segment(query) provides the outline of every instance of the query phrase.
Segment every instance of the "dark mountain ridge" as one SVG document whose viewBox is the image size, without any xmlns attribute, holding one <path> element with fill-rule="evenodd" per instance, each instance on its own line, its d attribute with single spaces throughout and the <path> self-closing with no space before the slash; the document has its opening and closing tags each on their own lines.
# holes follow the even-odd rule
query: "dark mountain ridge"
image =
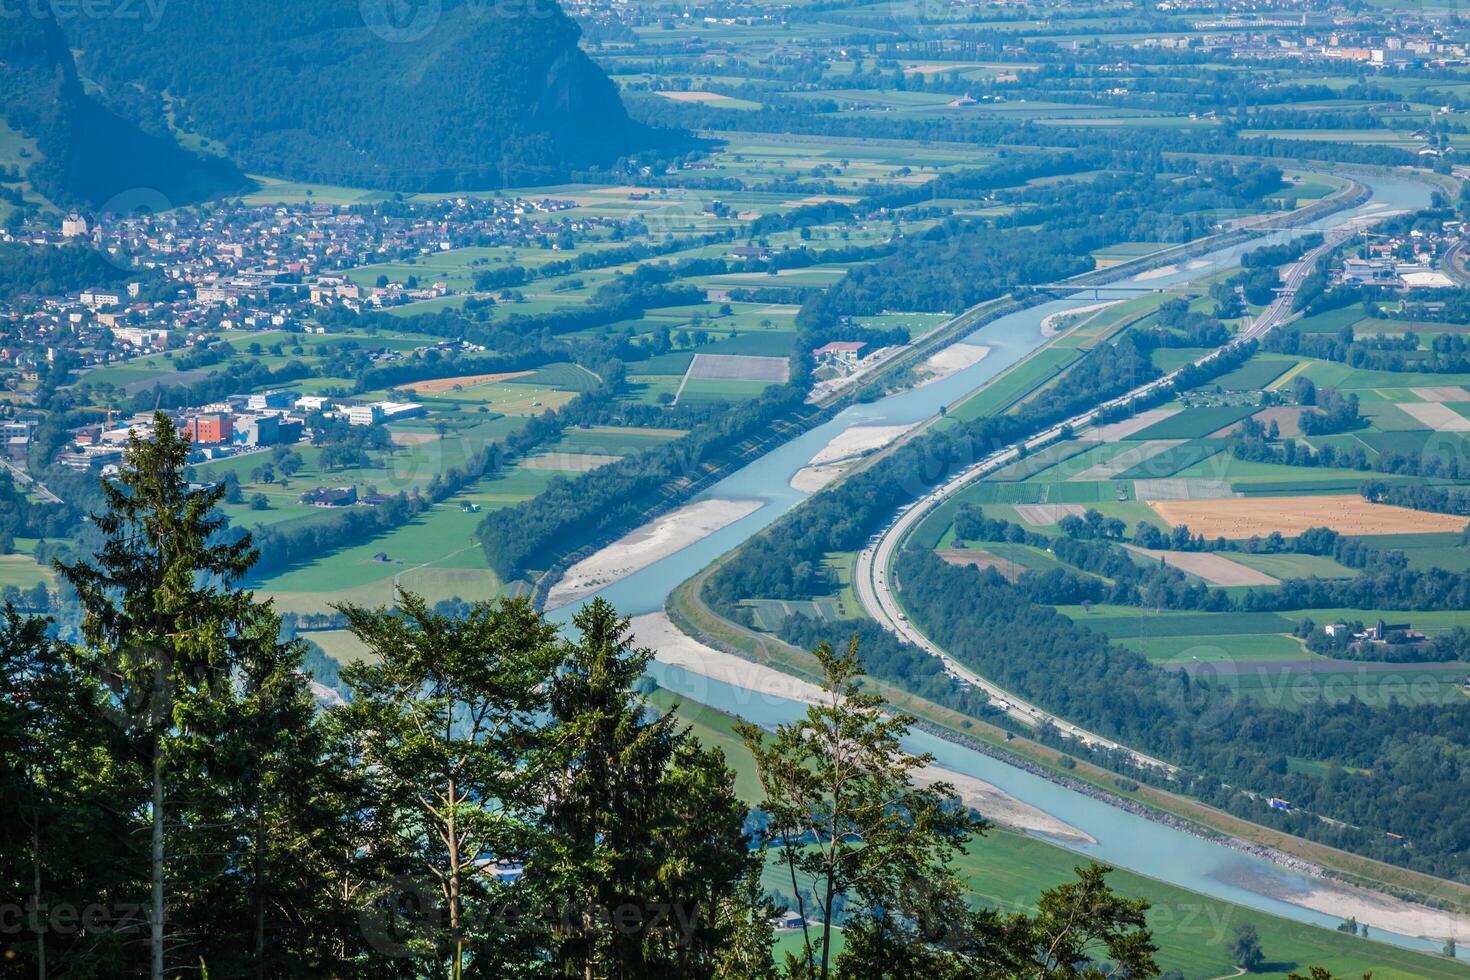
<svg viewBox="0 0 1470 980">
<path fill-rule="evenodd" d="M 202 157 L 181 149 L 173 139 L 150 134 L 107 108 L 85 91 L 60 28 L 52 19 L 28 15 L 7 18 L 0 36 L 0 120 L 35 141 L 40 156 L 25 171 L 33 186 L 58 205 L 131 210 L 135 203 L 153 208 L 186 202 L 241 187 L 246 181 L 226 160 Z"/>
<path fill-rule="evenodd" d="M 403 190 L 444 190 L 496 187 L 564 179 L 571 171 L 613 164 L 621 157 L 659 144 L 664 134 L 629 119 L 613 83 L 578 47 L 579 28 L 550 0 L 259 0 L 175 0 L 151 26 L 105 18 L 68 25 L 84 76 L 99 83 L 109 106 L 156 134 L 182 130 L 219 142 L 244 170 L 301 180 Z"/>
</svg>

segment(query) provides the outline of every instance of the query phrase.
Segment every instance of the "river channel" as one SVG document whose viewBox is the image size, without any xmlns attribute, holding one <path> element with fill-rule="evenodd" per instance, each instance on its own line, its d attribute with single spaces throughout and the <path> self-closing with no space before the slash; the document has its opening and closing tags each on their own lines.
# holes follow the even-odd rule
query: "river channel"
<svg viewBox="0 0 1470 980">
<path fill-rule="evenodd" d="M 756 500 L 763 505 L 748 516 L 596 592 L 627 616 L 658 611 L 678 585 L 782 516 L 810 495 L 790 487 L 791 477 L 836 436 L 854 426 L 903 426 L 923 422 L 982 386 L 1048 342 L 1040 326 L 1047 316 L 1098 302 L 1090 292 L 1079 298 L 1054 301 L 999 318 L 961 340 L 990 348 L 990 354 L 976 364 L 933 383 L 846 408 L 834 418 L 744 466 L 701 494 L 699 499 Z M 1206 895 L 1295 920 L 1333 929 L 1342 920 L 1286 901 L 1281 896 L 1303 895 L 1322 883 L 1310 875 L 1152 821 L 973 750 L 923 732 L 913 732 L 905 744 L 910 751 L 934 753 L 938 766 L 984 780 L 1092 836 L 1095 844 L 1058 843 L 1097 859 Z M 1310 230 L 1324 231 L 1348 222 L 1428 206 L 1431 188 L 1406 176 L 1352 175 L 1372 191 L 1368 202 L 1327 216 L 1316 225 L 1263 235 L 1247 242 L 1182 260 L 1177 268 L 1148 272 L 1114 285 L 1160 287 L 1204 279 L 1237 263 L 1241 252 L 1268 243 L 1285 241 Z M 795 718 L 804 706 L 656 663 L 651 671 L 662 686 L 691 700 L 766 726 Z M 1437 951 L 1441 942 L 1375 929 L 1374 938 L 1414 949 Z M 552 621 L 567 622 L 574 608 L 565 606 L 547 614 Z M 1102 299 L 1125 296 L 1102 287 Z"/>
</svg>

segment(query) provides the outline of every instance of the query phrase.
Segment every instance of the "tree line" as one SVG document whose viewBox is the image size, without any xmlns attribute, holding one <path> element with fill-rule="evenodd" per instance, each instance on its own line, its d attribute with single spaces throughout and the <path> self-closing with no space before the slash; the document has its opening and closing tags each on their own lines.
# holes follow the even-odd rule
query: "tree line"
<svg viewBox="0 0 1470 980">
<path fill-rule="evenodd" d="M 1235 814 L 1358 853 L 1448 877 L 1466 874 L 1470 831 L 1458 815 L 1459 801 L 1470 789 L 1470 706 L 1462 697 L 1417 699 L 1413 705 L 1373 707 L 1356 698 L 1336 702 L 1286 685 L 1277 701 L 1237 697 L 1231 686 L 1187 669 L 1165 669 L 1038 601 L 994 571 L 950 565 L 929 551 L 905 550 L 896 567 L 909 613 L 944 650 L 982 675 L 1068 720 L 1186 767 L 1183 781 L 1170 784 Z M 1303 813 L 1270 814 L 1262 801 L 1269 795 L 1287 798 Z M 1289 757 L 1321 763 L 1321 769 L 1290 767 Z M 1387 833 L 1401 834 L 1413 843 L 1407 848 Z M 1361 595 L 1372 609 L 1372 594 Z"/>
</svg>

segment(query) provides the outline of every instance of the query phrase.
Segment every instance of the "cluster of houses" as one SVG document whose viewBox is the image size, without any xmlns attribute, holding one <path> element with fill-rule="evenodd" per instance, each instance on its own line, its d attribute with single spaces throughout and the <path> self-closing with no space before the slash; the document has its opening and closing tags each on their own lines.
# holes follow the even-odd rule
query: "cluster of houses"
<svg viewBox="0 0 1470 980">
<path fill-rule="evenodd" d="M 193 209 L 124 215 L 39 216 L 18 230 L 0 229 L 0 240 L 39 249 L 83 242 L 111 259 L 121 280 L 136 270 L 148 280 L 117 286 L 102 284 L 70 294 L 24 294 L 0 303 L 0 367 L 18 368 L 21 381 L 35 381 L 44 365 L 66 350 L 78 367 L 89 367 L 207 342 L 214 334 L 234 329 L 323 331 L 310 323 L 320 308 L 338 306 L 356 310 L 397 306 L 451 295 L 450 283 L 427 273 L 415 279 L 411 265 L 427 256 L 464 247 L 505 245 L 555 249 L 568 237 L 600 237 L 622 227 L 626 219 L 559 215 L 576 207 L 573 201 L 554 199 L 487 199 L 465 197 L 429 202 L 387 202 L 365 205 L 304 204 L 254 207 L 224 206 L 204 213 Z M 357 269 L 379 263 L 403 263 L 402 281 L 367 280 Z"/>
<path fill-rule="evenodd" d="M 1242 58 L 1292 58 L 1307 61 L 1360 63 L 1367 66 L 1438 66 L 1466 61 L 1470 36 L 1448 19 L 1423 16 L 1409 10 L 1395 10 L 1390 18 L 1375 10 L 1354 11 L 1338 5 L 1330 9 L 1303 10 L 1300 5 L 1273 0 L 1239 0 L 1223 5 L 1216 0 L 1157 0 L 1156 9 L 1170 14 L 1197 11 L 1205 15 L 1189 24 L 1194 33 L 1181 32 L 1146 38 L 1136 42 L 1149 46 L 1203 49 Z"/>
<path fill-rule="evenodd" d="M 1332 276 L 1335 282 L 1347 285 L 1370 285 L 1398 289 L 1441 289 L 1454 287 L 1456 283 L 1442 268 L 1442 255 L 1461 240 L 1466 230 L 1462 221 L 1447 221 L 1438 232 L 1416 228 L 1407 234 L 1365 239 L 1359 256 L 1346 258 Z"/>
<path fill-rule="evenodd" d="M 438 201 L 343 205 L 305 204 L 250 207 L 222 206 L 203 214 L 189 209 L 127 215 L 69 215 L 58 224 L 37 221 L 13 235 L 0 230 L 0 238 L 39 246 L 84 241 L 125 266 L 161 270 L 167 278 L 191 285 L 252 273 L 306 277 L 378 263 L 403 261 L 455 248 L 495 245 L 539 246 L 567 231 L 590 231 L 604 219 L 586 218 L 556 222 L 553 216 L 576 207 L 573 201 L 457 197 Z"/>
<path fill-rule="evenodd" d="M 1409 623 L 1388 623 L 1380 618 L 1374 625 L 1365 629 L 1358 629 L 1346 623 L 1333 623 L 1323 627 L 1326 635 L 1335 639 L 1346 637 L 1354 644 L 1420 644 L 1428 641 L 1425 633 L 1413 629 Z"/>
</svg>

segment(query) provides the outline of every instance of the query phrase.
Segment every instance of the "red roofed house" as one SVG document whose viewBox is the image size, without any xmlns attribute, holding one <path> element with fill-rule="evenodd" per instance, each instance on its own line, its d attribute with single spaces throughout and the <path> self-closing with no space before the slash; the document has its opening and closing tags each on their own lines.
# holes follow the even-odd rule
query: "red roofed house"
<svg viewBox="0 0 1470 980">
<path fill-rule="evenodd" d="M 850 341 L 834 341 L 812 351 L 813 356 L 819 364 L 830 363 L 838 363 L 849 365 L 856 363 L 859 359 L 863 350 L 869 346 L 866 342 Z"/>
</svg>

